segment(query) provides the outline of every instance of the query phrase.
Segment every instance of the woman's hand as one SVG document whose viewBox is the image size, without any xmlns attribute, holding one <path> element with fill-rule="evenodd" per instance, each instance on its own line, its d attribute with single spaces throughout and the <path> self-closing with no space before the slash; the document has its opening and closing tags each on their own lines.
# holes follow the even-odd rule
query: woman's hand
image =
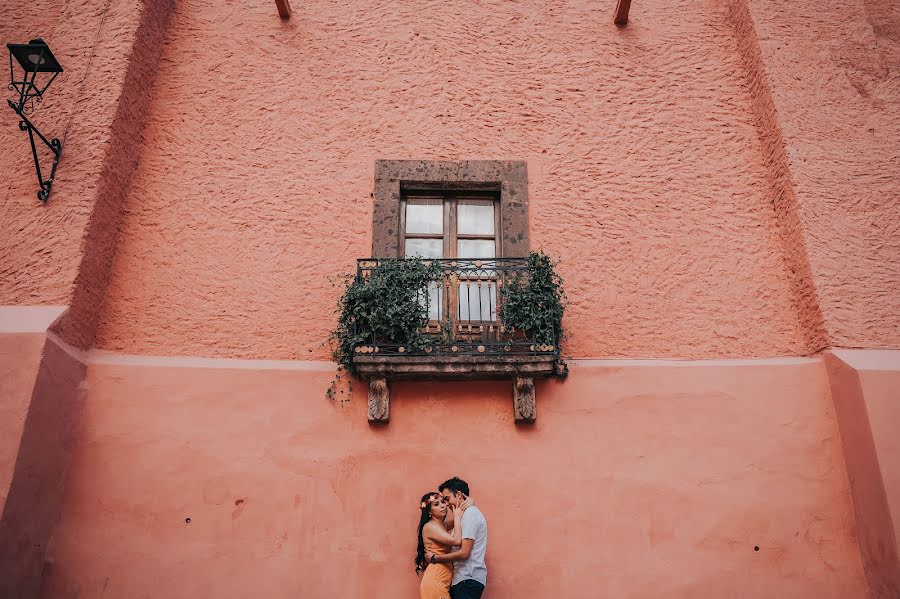
<svg viewBox="0 0 900 599">
<path fill-rule="evenodd" d="M 472 507 L 475 505 L 474 500 L 468 497 L 467 497 L 465 501 L 456 508 L 457 509 L 461 512 L 463 512 L 470 507 Z"/>
</svg>

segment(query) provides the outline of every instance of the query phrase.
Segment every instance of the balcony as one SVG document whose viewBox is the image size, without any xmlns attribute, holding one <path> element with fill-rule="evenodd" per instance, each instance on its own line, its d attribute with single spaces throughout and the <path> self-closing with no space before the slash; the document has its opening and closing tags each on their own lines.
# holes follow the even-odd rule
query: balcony
<svg viewBox="0 0 900 599">
<path fill-rule="evenodd" d="M 369 420 L 382 423 L 389 418 L 389 382 L 395 380 L 451 380 L 512 379 L 516 420 L 529 421 L 534 419 L 533 379 L 553 376 L 557 370 L 560 354 L 558 345 L 562 312 L 558 279 L 548 258 L 538 253 L 525 258 L 437 259 L 359 259 L 357 272 L 342 300 L 342 318 L 337 331 L 344 363 L 354 375 L 370 380 Z"/>
</svg>

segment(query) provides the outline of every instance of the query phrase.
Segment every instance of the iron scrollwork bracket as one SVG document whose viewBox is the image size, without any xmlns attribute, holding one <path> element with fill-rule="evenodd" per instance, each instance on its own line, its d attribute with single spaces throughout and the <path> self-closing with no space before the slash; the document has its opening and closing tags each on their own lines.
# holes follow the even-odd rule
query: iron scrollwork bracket
<svg viewBox="0 0 900 599">
<path fill-rule="evenodd" d="M 32 151 L 35 168 L 40 188 L 37 193 L 38 199 L 45 203 L 49 197 L 62 149 L 61 141 L 56 138 L 48 140 L 27 117 L 21 107 L 8 99 L 7 102 L 20 118 L 19 126 L 20 130 L 28 132 Z M 49 178 L 43 179 L 37 148 L 35 141 L 35 134 L 53 153 L 53 162 Z"/>
</svg>

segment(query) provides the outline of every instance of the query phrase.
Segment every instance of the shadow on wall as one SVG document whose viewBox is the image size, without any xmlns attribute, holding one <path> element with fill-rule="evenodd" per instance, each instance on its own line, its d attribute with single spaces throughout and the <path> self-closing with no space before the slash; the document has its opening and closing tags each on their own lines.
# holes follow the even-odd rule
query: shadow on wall
<svg viewBox="0 0 900 599">
<path fill-rule="evenodd" d="M 58 345 L 52 335 L 45 337 L 43 353 L 27 411 L 11 481 L 0 523 L 0 597 L 37 597 L 48 544 L 59 517 L 67 470 L 71 459 L 75 434 L 82 412 L 86 393 L 83 385 L 86 369 L 82 362 Z"/>
</svg>

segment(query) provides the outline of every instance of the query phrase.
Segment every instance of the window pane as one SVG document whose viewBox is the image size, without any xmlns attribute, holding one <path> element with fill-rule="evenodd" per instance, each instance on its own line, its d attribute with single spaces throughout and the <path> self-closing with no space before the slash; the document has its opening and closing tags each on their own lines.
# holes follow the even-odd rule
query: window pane
<svg viewBox="0 0 900 599">
<path fill-rule="evenodd" d="M 490 235 L 494 235 L 494 201 L 490 200 L 459 200 L 457 209 L 458 233 L 465 234 Z"/>
<path fill-rule="evenodd" d="M 438 258 L 442 257 L 443 243 L 443 239 L 423 239 L 407 238 L 405 242 L 405 256 L 408 257 L 418 256 L 424 258 Z"/>
<path fill-rule="evenodd" d="M 467 240 L 457 239 L 458 248 L 457 255 L 460 258 L 491 258 L 495 257 L 495 240 Z"/>
<path fill-rule="evenodd" d="M 428 285 L 428 316 L 430 321 L 437 321 L 441 320 L 442 311 L 443 295 L 444 288 L 439 282 L 435 281 Z M 424 296 L 420 299 L 424 304 Z"/>
<path fill-rule="evenodd" d="M 439 234 L 443 232 L 443 206 L 442 199 L 438 198 L 418 198 L 407 200 L 406 215 L 406 233 L 432 233 Z"/>
<path fill-rule="evenodd" d="M 479 282 L 472 281 L 459 283 L 459 320 L 496 320 L 497 303 L 495 283 L 484 281 Z"/>
</svg>

